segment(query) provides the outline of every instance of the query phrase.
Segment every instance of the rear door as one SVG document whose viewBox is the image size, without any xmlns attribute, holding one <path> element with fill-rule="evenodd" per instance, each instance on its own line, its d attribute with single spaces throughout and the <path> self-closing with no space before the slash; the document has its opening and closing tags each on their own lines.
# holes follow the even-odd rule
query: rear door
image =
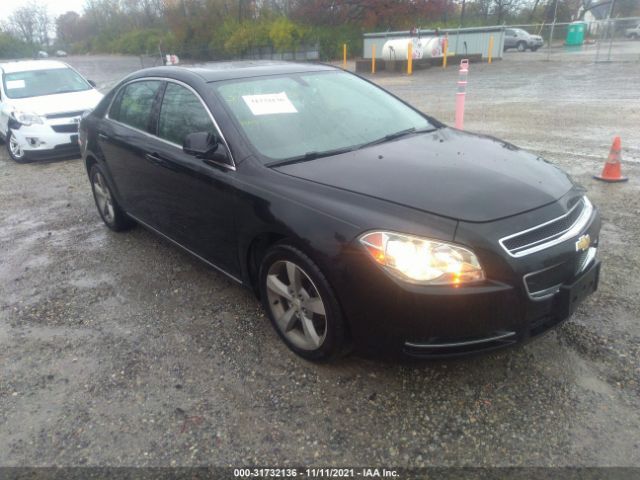
<svg viewBox="0 0 640 480">
<path fill-rule="evenodd" d="M 516 45 L 516 34 L 514 30 L 510 29 L 506 29 L 505 32 L 505 36 L 504 47 L 507 48 L 515 47 Z"/>
<path fill-rule="evenodd" d="M 230 158 L 228 163 L 208 162 L 185 153 L 182 148 L 184 139 L 188 134 L 198 132 L 210 132 L 222 137 L 207 106 L 197 93 L 190 86 L 168 80 L 159 110 L 157 124 L 157 138 L 150 140 L 147 156 L 152 166 L 148 177 L 153 184 L 151 197 L 154 201 L 152 216 L 154 226 L 175 241 L 229 273 L 238 273 L 237 243 L 235 233 L 233 200 L 235 169 Z"/>
<path fill-rule="evenodd" d="M 137 80 L 122 87 L 116 96 L 105 119 L 100 124 L 98 131 L 98 141 L 116 190 L 125 210 L 129 213 L 153 226 L 152 215 L 154 208 L 154 180 L 149 176 L 154 174 L 155 170 L 148 158 L 148 153 L 153 147 L 154 111 L 165 83 L 159 80 Z"/>
</svg>

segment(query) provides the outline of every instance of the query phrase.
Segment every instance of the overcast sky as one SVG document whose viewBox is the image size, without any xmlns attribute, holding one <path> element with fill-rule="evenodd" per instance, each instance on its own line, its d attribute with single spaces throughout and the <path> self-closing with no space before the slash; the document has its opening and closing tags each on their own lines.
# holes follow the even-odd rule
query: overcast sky
<svg viewBox="0 0 640 480">
<path fill-rule="evenodd" d="M 65 12 L 72 10 L 80 13 L 84 4 L 84 0 L 36 0 L 38 4 L 43 4 L 47 6 L 49 14 L 51 15 L 52 19 Z M 6 20 L 11 15 L 15 9 L 20 7 L 29 3 L 28 0 L 0 0 L 0 21 Z"/>
</svg>

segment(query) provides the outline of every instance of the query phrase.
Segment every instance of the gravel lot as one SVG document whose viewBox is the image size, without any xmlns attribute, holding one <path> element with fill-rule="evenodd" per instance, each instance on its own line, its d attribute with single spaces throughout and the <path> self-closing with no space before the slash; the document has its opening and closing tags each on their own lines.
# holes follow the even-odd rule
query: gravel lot
<svg viewBox="0 0 640 480">
<path fill-rule="evenodd" d="M 554 62 L 545 62 L 545 53 L 508 53 L 503 61 L 471 67 L 465 127 L 471 131 L 490 133 L 536 152 L 567 169 L 586 188 L 603 213 L 601 256 L 604 262 L 600 289 L 567 324 L 529 345 L 464 361 L 429 363 L 392 363 L 352 356 L 332 365 L 309 364 L 289 353 L 270 326 L 253 295 L 141 227 L 123 235 L 110 232 L 100 223 L 80 159 L 23 165 L 13 163 L 2 148 L 0 164 L 0 465 L 116 465 L 120 466 L 219 465 L 361 465 L 365 466 L 480 465 L 640 466 L 640 241 L 640 65 L 633 51 L 629 61 L 594 65 L 581 56 L 554 52 Z M 379 74 L 375 81 L 447 123 L 452 123 L 457 70 L 433 68 L 410 77 Z M 67 60 L 104 89 L 140 65 L 138 58 L 110 57 L 72 57 Z M 590 178 L 601 169 L 614 135 L 622 135 L 627 184 L 601 184 Z"/>
</svg>

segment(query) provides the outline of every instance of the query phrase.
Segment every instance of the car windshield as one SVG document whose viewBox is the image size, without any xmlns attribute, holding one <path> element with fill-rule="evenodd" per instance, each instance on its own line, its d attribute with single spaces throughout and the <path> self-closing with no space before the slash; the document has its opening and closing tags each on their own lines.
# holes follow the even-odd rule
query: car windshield
<svg viewBox="0 0 640 480">
<path fill-rule="evenodd" d="M 88 90 L 92 88 L 77 72 L 70 68 L 57 68 L 53 69 L 47 69 L 8 73 L 3 76 L 4 87 L 7 97 L 15 99 L 73 92 Z"/>
<path fill-rule="evenodd" d="M 226 81 L 216 85 L 217 90 L 251 143 L 264 156 L 276 161 L 301 157 L 311 158 L 351 149 L 434 128 L 424 116 L 375 86 L 351 74 L 337 71 L 328 71 L 264 77 Z"/>
</svg>

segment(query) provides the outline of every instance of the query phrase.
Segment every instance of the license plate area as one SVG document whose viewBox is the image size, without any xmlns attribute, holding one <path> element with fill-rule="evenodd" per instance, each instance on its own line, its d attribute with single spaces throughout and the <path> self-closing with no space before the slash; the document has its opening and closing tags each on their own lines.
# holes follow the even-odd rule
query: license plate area
<svg viewBox="0 0 640 480">
<path fill-rule="evenodd" d="M 597 290 L 599 280 L 600 266 L 600 262 L 596 261 L 577 281 L 570 285 L 561 285 L 558 297 L 559 308 L 561 317 L 565 318 L 572 315 L 585 298 Z"/>
</svg>

